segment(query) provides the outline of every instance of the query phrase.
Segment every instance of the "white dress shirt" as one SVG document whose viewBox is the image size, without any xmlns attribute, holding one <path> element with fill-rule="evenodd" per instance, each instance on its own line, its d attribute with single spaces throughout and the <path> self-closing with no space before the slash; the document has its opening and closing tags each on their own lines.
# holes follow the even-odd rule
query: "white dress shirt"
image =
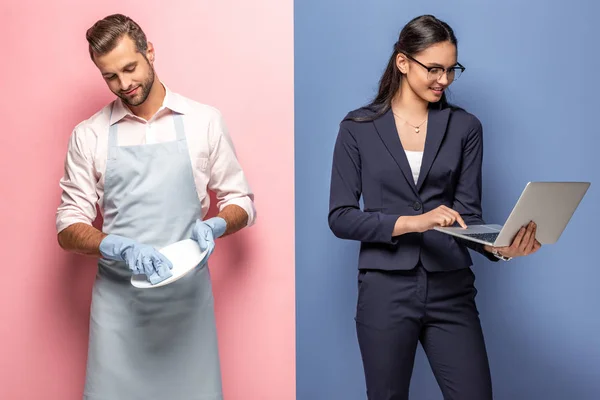
<svg viewBox="0 0 600 400">
<path fill-rule="evenodd" d="M 221 115 L 217 109 L 194 101 L 172 92 L 165 85 L 166 95 L 162 106 L 154 116 L 148 121 L 136 116 L 118 98 L 91 117 L 76 126 L 70 138 L 65 162 L 64 175 L 59 182 L 62 189 L 61 202 L 56 213 L 56 228 L 58 233 L 74 223 L 92 224 L 96 217 L 96 204 L 103 213 L 104 180 L 107 158 L 109 125 L 119 123 L 117 136 L 119 146 L 139 145 L 175 141 L 176 135 L 172 114 L 177 113 L 182 114 L 196 188 L 202 208 L 202 219 L 206 214 L 210 206 L 209 190 L 215 192 L 218 201 L 217 205 L 220 211 L 227 205 L 236 204 L 248 213 L 248 227 L 255 222 L 256 214 L 253 201 L 254 197 L 243 171 L 237 159 L 234 146 Z M 110 118 L 110 110 L 114 103 L 114 110 Z"/>
<path fill-rule="evenodd" d="M 419 178 L 422 161 L 423 155 L 423 151 L 409 151 L 405 150 L 406 155 L 410 166 L 415 184 L 417 183 Z"/>
</svg>

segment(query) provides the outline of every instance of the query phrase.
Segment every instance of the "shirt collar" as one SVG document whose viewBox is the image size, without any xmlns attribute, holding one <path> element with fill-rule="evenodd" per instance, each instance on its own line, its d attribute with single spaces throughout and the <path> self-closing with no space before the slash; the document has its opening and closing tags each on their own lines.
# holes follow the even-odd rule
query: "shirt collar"
<svg viewBox="0 0 600 400">
<path fill-rule="evenodd" d="M 166 108 L 172 111 L 180 114 L 184 114 L 189 110 L 186 102 L 178 95 L 170 90 L 164 83 L 160 82 L 163 86 L 165 88 L 166 94 L 161 107 L 157 112 L 159 112 Z M 113 103 L 113 108 L 109 123 L 111 125 L 115 124 L 127 116 L 135 117 L 129 108 L 123 102 L 119 97 Z"/>
</svg>

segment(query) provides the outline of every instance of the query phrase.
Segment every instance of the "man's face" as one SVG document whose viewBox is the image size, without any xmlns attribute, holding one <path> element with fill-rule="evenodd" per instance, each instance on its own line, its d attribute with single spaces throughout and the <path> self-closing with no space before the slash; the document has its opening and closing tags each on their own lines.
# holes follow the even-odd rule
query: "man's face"
<svg viewBox="0 0 600 400">
<path fill-rule="evenodd" d="M 111 52 L 101 56 L 94 56 L 94 62 L 99 69 L 109 88 L 112 92 L 123 100 L 127 105 L 134 106 L 140 106 L 147 98 L 154 82 L 155 75 L 152 63 L 154 56 L 152 45 L 149 42 L 147 51 L 144 55 L 136 51 L 136 47 L 134 42 L 129 36 L 125 35 Z"/>
</svg>

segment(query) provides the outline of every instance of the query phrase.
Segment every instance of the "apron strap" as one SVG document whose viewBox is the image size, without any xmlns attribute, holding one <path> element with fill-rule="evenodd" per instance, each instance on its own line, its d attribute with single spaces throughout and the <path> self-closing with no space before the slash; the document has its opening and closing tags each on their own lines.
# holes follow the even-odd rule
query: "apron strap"
<svg viewBox="0 0 600 400">
<path fill-rule="evenodd" d="M 173 116 L 176 133 L 176 141 L 180 141 L 185 139 L 185 132 L 183 120 L 183 116 L 181 114 L 173 112 Z"/>
<path fill-rule="evenodd" d="M 108 160 L 116 160 L 118 142 L 117 133 L 117 122 L 109 126 L 108 154 Z M 114 102 L 113 103 L 110 110 L 109 125 L 113 114 Z"/>
</svg>

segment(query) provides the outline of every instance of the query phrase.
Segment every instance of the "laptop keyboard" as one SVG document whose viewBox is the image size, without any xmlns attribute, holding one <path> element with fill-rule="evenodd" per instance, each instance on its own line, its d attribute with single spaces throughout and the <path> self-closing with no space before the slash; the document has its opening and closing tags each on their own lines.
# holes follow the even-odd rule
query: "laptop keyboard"
<svg viewBox="0 0 600 400">
<path fill-rule="evenodd" d="M 500 233 L 474 233 L 472 234 L 465 234 L 465 236 L 467 236 L 481 240 L 491 243 L 495 243 L 494 242 Z"/>
</svg>

